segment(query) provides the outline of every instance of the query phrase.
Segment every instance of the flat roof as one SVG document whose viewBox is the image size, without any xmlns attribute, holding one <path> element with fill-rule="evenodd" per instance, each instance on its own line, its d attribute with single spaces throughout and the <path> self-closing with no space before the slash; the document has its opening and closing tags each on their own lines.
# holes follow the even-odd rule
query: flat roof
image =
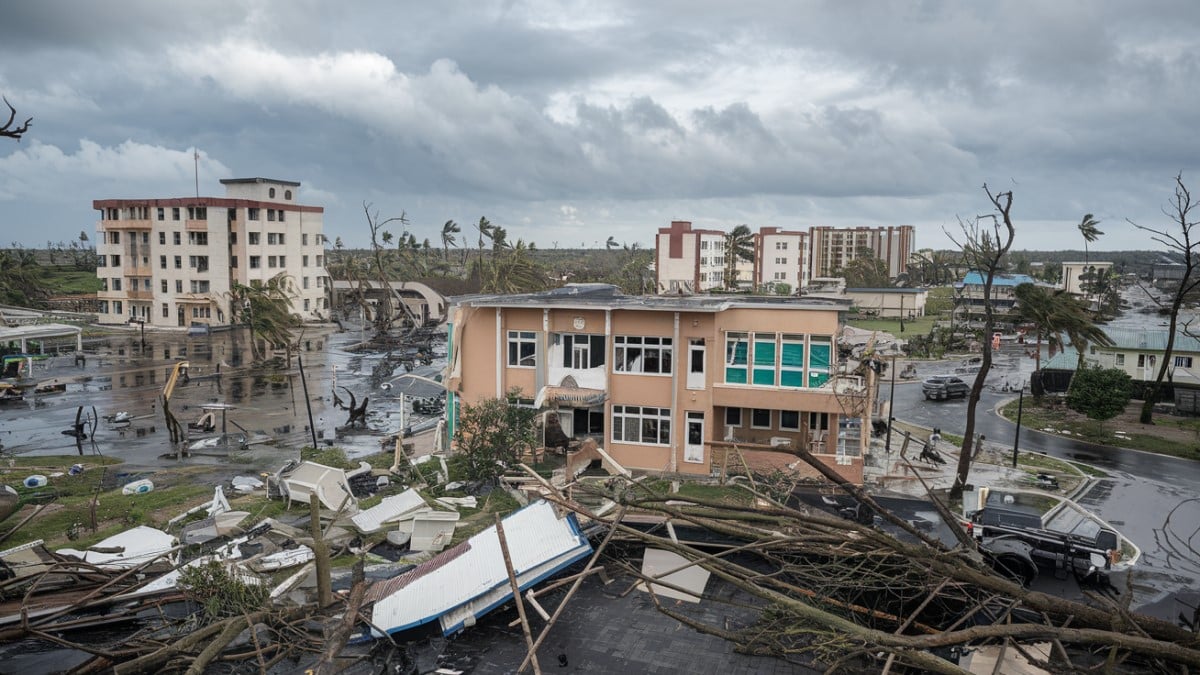
<svg viewBox="0 0 1200 675">
<path fill-rule="evenodd" d="M 300 182 L 277 179 L 264 178 L 260 177 L 255 177 L 251 178 L 241 178 L 221 179 L 220 183 L 224 185 L 237 184 L 251 184 L 274 183 L 296 187 L 301 186 Z"/>
<path fill-rule="evenodd" d="M 573 284 L 543 292 L 522 294 L 458 296 L 451 301 L 460 305 L 500 307 L 529 307 L 542 306 L 573 307 L 589 309 L 638 309 L 656 311 L 718 312 L 733 308 L 761 307 L 766 308 L 842 311 L 848 309 L 851 301 L 831 298 L 800 298 L 776 296 L 709 295 L 673 296 L 626 296 L 615 285 L 596 283 Z"/>
<path fill-rule="evenodd" d="M 73 336 L 82 334 L 82 328 L 66 324 L 48 323 L 9 327 L 0 327 L 0 342 L 13 340 Z"/>
</svg>

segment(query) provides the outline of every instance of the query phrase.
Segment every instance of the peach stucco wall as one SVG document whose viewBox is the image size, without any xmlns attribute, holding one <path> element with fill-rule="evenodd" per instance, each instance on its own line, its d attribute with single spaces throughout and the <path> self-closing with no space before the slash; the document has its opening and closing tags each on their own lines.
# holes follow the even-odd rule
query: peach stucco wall
<svg viewBox="0 0 1200 675">
<path fill-rule="evenodd" d="M 831 337 L 837 333 L 838 309 L 789 311 L 776 308 L 737 308 L 718 313 L 618 308 L 610 310 L 561 307 L 502 307 L 499 323 L 494 306 L 470 310 L 461 335 L 463 351 L 461 397 L 468 404 L 496 395 L 496 344 L 500 340 L 501 375 L 500 392 L 519 386 L 528 397 L 536 396 L 538 379 L 537 372 L 546 373 L 549 336 L 543 329 L 547 324 L 551 333 L 605 334 L 609 326 L 605 357 L 608 397 L 605 406 L 605 449 L 621 464 L 632 469 L 701 474 L 711 473 L 711 449 L 706 446 L 704 463 L 684 462 L 687 412 L 704 412 L 705 441 L 724 439 L 724 406 L 754 408 L 783 409 L 829 413 L 829 428 L 836 434 L 836 416 L 841 410 L 835 397 L 826 391 L 791 390 L 723 384 L 725 330 L 790 333 Z M 673 375 L 629 374 L 613 371 L 614 335 L 674 337 L 678 313 L 678 338 L 674 345 Z M 672 409 L 672 447 L 612 442 L 611 437 L 612 405 L 652 406 Z M 539 341 L 539 365 L 537 369 L 507 367 L 507 330 L 535 331 Z M 689 340 L 704 340 L 706 386 L 688 389 Z M 807 429 L 796 432 L 766 431 L 770 436 L 792 436 L 797 444 L 807 441 Z M 844 475 L 856 474 L 861 481 L 861 461 L 858 467 L 837 466 Z M 748 418 L 739 431 L 750 432 Z M 801 415 L 801 427 L 807 427 L 807 415 Z M 771 419 L 778 426 L 778 413 Z"/>
</svg>

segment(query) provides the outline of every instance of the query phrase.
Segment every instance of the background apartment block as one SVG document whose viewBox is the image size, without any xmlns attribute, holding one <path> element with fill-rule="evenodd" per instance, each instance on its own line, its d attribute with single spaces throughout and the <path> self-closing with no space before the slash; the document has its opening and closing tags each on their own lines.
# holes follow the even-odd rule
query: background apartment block
<svg viewBox="0 0 1200 675">
<path fill-rule="evenodd" d="M 862 482 L 863 418 L 869 415 L 868 388 L 839 377 L 834 337 L 847 303 L 758 296 L 626 296 L 607 284 L 583 284 L 537 294 L 464 298 L 450 309 L 449 420 L 451 434 L 456 426 L 457 403 L 474 404 L 520 389 L 520 401 L 555 416 L 566 436 L 577 441 L 591 437 L 625 468 L 668 473 L 709 474 L 719 471 L 734 442 L 745 452 L 781 459 L 785 466 L 796 461 L 787 449 L 804 446 L 852 482 Z"/>
<path fill-rule="evenodd" d="M 755 236 L 754 284 L 759 287 L 766 285 L 785 284 L 789 285 L 793 293 L 799 291 L 811 277 L 809 273 L 809 236 L 807 232 L 799 231 L 785 231 L 777 227 L 762 227 Z"/>
<path fill-rule="evenodd" d="M 906 272 L 908 262 L 913 250 L 913 227 L 909 225 L 899 226 L 839 228 L 827 226 L 815 226 L 810 229 L 811 271 L 813 277 L 828 277 L 837 276 L 839 271 L 859 256 L 862 250 L 870 250 L 875 257 L 887 263 L 889 277 L 893 278 Z"/>
<path fill-rule="evenodd" d="M 100 213 L 96 243 L 102 289 L 98 294 L 100 324 L 118 324 L 135 321 L 158 327 L 186 327 L 192 324 L 221 325 L 230 323 L 230 291 L 234 282 L 246 285 L 286 273 L 294 286 L 293 312 L 308 322 L 329 316 L 325 291 L 329 280 L 324 267 L 323 207 L 298 204 L 299 182 L 258 178 L 224 179 L 226 197 L 200 197 L 94 200 L 93 205 Z"/>
<path fill-rule="evenodd" d="M 811 279 L 833 277 L 866 250 L 887 263 L 890 278 L 904 273 L 913 250 L 913 226 L 838 228 L 818 226 L 804 230 L 786 230 L 776 227 L 762 227 L 753 237 L 753 262 L 738 262 L 735 287 L 762 287 L 783 283 L 789 285 L 794 293 L 808 286 Z M 669 227 L 657 230 L 655 265 L 659 294 L 698 293 L 724 288 L 725 231 L 693 229 L 689 221 L 673 221 Z"/>
<path fill-rule="evenodd" d="M 673 221 L 668 228 L 659 228 L 656 239 L 656 269 L 658 294 L 700 293 L 724 286 L 725 252 L 725 233 L 718 230 L 693 229 L 690 221 Z"/>
</svg>

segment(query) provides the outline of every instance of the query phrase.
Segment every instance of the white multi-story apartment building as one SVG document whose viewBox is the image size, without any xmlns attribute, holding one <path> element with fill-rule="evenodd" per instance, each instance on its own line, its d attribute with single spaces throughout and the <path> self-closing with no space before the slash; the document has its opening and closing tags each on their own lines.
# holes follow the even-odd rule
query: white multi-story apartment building
<svg viewBox="0 0 1200 675">
<path fill-rule="evenodd" d="M 98 294 L 101 324 L 118 324 L 132 321 L 158 327 L 185 327 L 194 324 L 219 325 L 231 323 L 230 291 L 235 282 L 246 285 L 284 273 L 293 285 L 292 311 L 307 322 L 328 317 L 326 291 L 329 280 L 324 265 L 323 207 L 298 203 L 299 182 L 260 178 L 224 179 L 226 197 L 198 197 L 94 200 L 93 205 L 101 214 L 97 229 L 98 276 L 103 288 Z"/>
<path fill-rule="evenodd" d="M 755 237 L 754 284 L 760 287 L 782 284 L 787 284 L 793 292 L 799 291 L 811 277 L 809 267 L 808 233 L 801 231 L 785 231 L 777 227 L 762 227 Z"/>
<path fill-rule="evenodd" d="M 692 229 L 692 223 L 685 221 L 673 221 L 669 227 L 659 229 L 656 240 L 656 271 L 658 292 L 663 294 L 698 293 L 724 286 L 725 256 L 725 234 L 717 230 Z"/>
<path fill-rule="evenodd" d="M 754 236 L 754 261 L 739 261 L 736 267 L 735 287 L 761 287 L 784 283 L 798 291 L 808 286 L 811 279 L 837 276 L 842 269 L 866 250 L 887 263 L 890 278 L 906 272 L 908 260 L 913 250 L 913 226 L 835 228 L 824 226 L 811 227 L 806 231 L 786 231 L 776 227 L 763 227 Z M 656 240 L 656 269 L 659 293 L 697 293 L 724 287 L 725 251 L 725 233 L 719 230 L 694 229 L 689 221 L 673 221 L 669 227 L 659 229 Z"/>
</svg>

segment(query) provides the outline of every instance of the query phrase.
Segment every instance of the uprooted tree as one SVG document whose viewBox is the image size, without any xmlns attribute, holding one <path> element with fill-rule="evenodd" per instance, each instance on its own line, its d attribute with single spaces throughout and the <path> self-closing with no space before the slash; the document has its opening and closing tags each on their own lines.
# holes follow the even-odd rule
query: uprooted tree
<svg viewBox="0 0 1200 675">
<path fill-rule="evenodd" d="M 1013 243 L 1015 231 L 1011 218 L 1013 195 L 1012 191 L 993 193 L 985 183 L 983 188 L 995 212 L 978 217 L 970 221 L 959 218 L 961 234 L 947 234 L 961 250 L 963 262 L 983 278 L 983 298 L 984 321 L 982 340 L 982 361 L 968 396 L 965 429 L 955 479 L 950 492 L 951 500 L 960 498 L 968 479 L 972 459 L 977 410 L 985 382 L 992 365 L 991 335 L 996 324 L 991 299 L 995 278 L 1003 269 L 1003 260 Z"/>
<path fill-rule="evenodd" d="M 729 640 L 743 653 L 772 656 L 828 672 L 927 672 L 964 674 L 965 670 L 937 654 L 992 645 L 1028 656 L 1033 665 L 1055 672 L 1185 672 L 1200 665 L 1200 636 L 1169 622 L 1129 611 L 1132 585 L 1120 590 L 1093 586 L 1086 604 L 1026 589 L 988 564 L 985 556 L 967 546 L 952 548 L 923 536 L 907 542 L 876 528 L 782 501 L 785 496 L 741 483 L 729 489 L 747 492 L 742 499 L 668 494 L 642 482 L 616 479 L 581 490 L 616 501 L 620 507 L 614 516 L 603 518 L 545 484 L 551 501 L 604 523 L 613 533 L 595 553 L 599 558 L 611 539 L 616 547 L 635 547 L 607 557 L 606 562 L 641 580 L 687 592 L 661 577 L 691 567 L 700 567 L 745 595 L 705 592 L 705 602 L 760 607 L 758 618 L 747 625 L 712 624 L 703 620 L 721 613 L 690 613 L 683 604 L 654 602 L 661 612 L 697 630 Z M 624 513 L 634 510 L 662 515 L 677 528 L 694 526 L 732 543 L 718 554 L 680 541 L 673 531 L 646 531 L 622 523 Z M 640 546 L 674 552 L 688 562 L 652 578 L 627 561 Z M 883 517 L 895 517 L 865 495 L 862 502 Z M 1034 651 L 1045 643 L 1051 647 L 1048 658 Z M 816 468 L 819 461 L 803 451 L 801 457 Z"/>
</svg>

